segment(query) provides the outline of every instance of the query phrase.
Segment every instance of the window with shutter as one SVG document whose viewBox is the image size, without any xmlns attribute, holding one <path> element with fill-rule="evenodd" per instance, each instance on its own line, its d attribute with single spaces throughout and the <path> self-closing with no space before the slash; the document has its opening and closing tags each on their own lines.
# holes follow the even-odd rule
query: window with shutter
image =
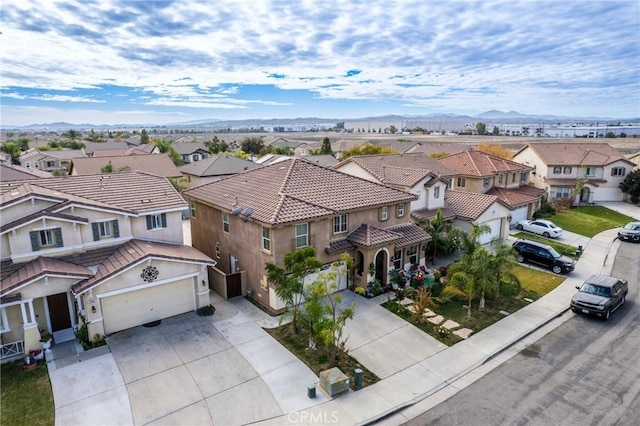
<svg viewBox="0 0 640 426">
<path fill-rule="evenodd" d="M 113 235 L 115 238 L 119 238 L 120 236 L 119 231 L 119 227 L 118 220 L 113 220 L 112 223 Z"/>
<path fill-rule="evenodd" d="M 100 236 L 98 223 L 92 223 L 92 227 L 93 239 L 94 241 L 98 241 L 100 240 Z"/>
</svg>

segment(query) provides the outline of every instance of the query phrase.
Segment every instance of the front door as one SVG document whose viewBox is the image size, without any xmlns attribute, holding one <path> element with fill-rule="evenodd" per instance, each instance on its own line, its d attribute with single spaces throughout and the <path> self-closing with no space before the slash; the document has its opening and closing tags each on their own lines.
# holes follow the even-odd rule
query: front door
<svg viewBox="0 0 640 426">
<path fill-rule="evenodd" d="M 71 318 L 69 313 L 69 309 L 67 295 L 66 293 L 54 294 L 56 295 L 47 296 L 47 302 L 49 310 L 49 314 L 51 323 L 52 331 L 57 331 L 71 328 Z"/>
</svg>

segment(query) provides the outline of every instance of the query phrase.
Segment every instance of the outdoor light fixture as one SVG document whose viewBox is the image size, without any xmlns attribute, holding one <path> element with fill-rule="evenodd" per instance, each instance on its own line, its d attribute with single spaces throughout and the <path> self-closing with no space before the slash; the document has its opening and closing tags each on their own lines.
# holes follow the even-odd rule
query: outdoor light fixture
<svg viewBox="0 0 640 426">
<path fill-rule="evenodd" d="M 93 306 L 91 308 L 92 313 L 96 313 L 96 308 L 97 307 Z"/>
</svg>

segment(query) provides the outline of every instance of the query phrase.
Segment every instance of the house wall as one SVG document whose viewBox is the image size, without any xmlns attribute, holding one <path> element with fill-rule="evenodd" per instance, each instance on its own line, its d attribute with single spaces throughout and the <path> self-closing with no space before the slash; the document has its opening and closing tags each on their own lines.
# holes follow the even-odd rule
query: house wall
<svg viewBox="0 0 640 426">
<path fill-rule="evenodd" d="M 534 167 L 535 171 L 531 171 L 529 174 L 529 180 L 536 188 L 547 189 L 546 180 L 548 177 L 548 167 L 530 148 L 526 148 L 515 156 L 514 156 L 513 160 L 530 167 Z"/>
<path fill-rule="evenodd" d="M 34 199 L 27 199 L 13 205 L 0 209 L 0 212 L 2 216 L 2 222 L 6 224 L 27 216 L 31 214 L 45 209 L 53 205 L 52 202 L 36 198 Z"/>
<path fill-rule="evenodd" d="M 167 226 L 166 228 L 147 230 L 146 220 L 146 216 L 142 215 L 139 217 L 131 217 L 131 230 L 134 237 L 149 240 L 179 244 L 183 243 L 182 211 L 175 211 L 173 212 L 166 212 Z"/>
<path fill-rule="evenodd" d="M 349 162 L 336 169 L 347 174 L 365 179 L 374 182 L 380 182 L 375 177 L 356 164 L 351 162 Z"/>
<path fill-rule="evenodd" d="M 454 190 L 459 191 L 471 192 L 480 193 L 484 193 L 489 190 L 492 186 L 483 187 L 483 180 L 472 177 L 459 176 L 465 178 L 465 187 L 458 186 L 458 177 L 455 177 L 453 181 L 454 185 Z"/>
</svg>

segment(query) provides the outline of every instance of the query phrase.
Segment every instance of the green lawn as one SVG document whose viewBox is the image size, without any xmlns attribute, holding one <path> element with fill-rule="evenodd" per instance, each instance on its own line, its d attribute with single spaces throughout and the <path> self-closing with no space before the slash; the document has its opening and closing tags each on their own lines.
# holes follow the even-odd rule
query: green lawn
<svg viewBox="0 0 640 426">
<path fill-rule="evenodd" d="M 549 218 L 557 225 L 565 230 L 589 237 L 591 237 L 605 230 L 620 227 L 635 219 L 601 206 L 583 206 L 581 207 L 574 207 L 567 211 L 557 213 Z"/>
<path fill-rule="evenodd" d="M 23 361 L 1 364 L 1 383 L 0 400 L 2 425 L 54 425 L 54 413 L 55 415 L 53 396 L 46 364 L 42 363 L 32 370 L 23 371 Z"/>
<path fill-rule="evenodd" d="M 547 238 L 534 234 L 526 232 L 519 232 L 513 235 L 514 237 L 519 238 L 535 241 L 541 242 L 548 245 L 552 247 L 561 254 L 576 259 L 578 256 L 575 254 L 578 248 L 578 247 L 558 242 L 552 239 Z"/>
</svg>

